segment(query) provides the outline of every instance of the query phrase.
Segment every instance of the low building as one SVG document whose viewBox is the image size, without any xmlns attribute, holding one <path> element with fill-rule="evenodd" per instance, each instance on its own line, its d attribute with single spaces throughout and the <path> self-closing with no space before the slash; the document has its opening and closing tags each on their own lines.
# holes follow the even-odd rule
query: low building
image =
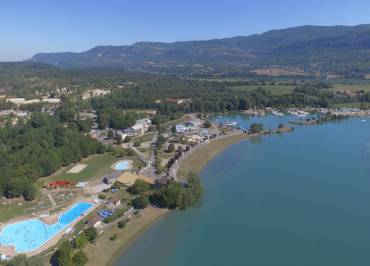
<svg viewBox="0 0 370 266">
<path fill-rule="evenodd" d="M 46 185 L 46 188 L 49 189 L 66 188 L 68 188 L 72 186 L 72 183 L 66 180 L 60 180 L 52 182 L 51 182 Z"/>
<path fill-rule="evenodd" d="M 126 136 L 132 137 L 136 136 L 135 133 L 136 135 L 135 129 L 131 128 L 127 128 L 127 129 L 122 130 L 122 133 L 128 135 Z"/>
<path fill-rule="evenodd" d="M 128 134 L 125 133 L 121 131 L 117 131 L 115 132 L 116 136 L 118 136 L 116 135 L 120 136 L 121 140 L 124 141 L 128 135 Z"/>
<path fill-rule="evenodd" d="M 108 207 L 112 209 L 119 207 L 121 205 L 121 201 L 120 200 L 113 197 L 109 199 L 108 198 L 107 205 Z"/>
<path fill-rule="evenodd" d="M 133 129 L 135 136 L 142 136 L 145 132 L 145 127 L 144 123 L 137 123 L 131 127 Z"/>
<path fill-rule="evenodd" d="M 175 126 L 177 134 L 178 133 L 185 133 L 183 132 L 187 131 L 187 127 L 186 126 L 182 124 L 179 124 Z"/>
<path fill-rule="evenodd" d="M 182 104 L 190 103 L 192 102 L 191 99 L 178 99 L 170 98 L 166 98 L 165 101 L 166 103 L 173 104 L 181 105 Z"/>
</svg>

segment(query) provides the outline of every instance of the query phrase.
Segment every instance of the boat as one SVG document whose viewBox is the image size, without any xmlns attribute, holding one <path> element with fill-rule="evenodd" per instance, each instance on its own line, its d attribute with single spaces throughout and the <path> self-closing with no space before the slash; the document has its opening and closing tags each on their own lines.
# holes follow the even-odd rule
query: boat
<svg viewBox="0 0 370 266">
<path fill-rule="evenodd" d="M 297 110 L 299 111 L 288 110 L 289 113 L 298 117 L 305 117 L 310 113 L 303 111 L 301 111 Z"/>
<path fill-rule="evenodd" d="M 272 110 L 271 113 L 277 116 L 284 116 L 284 114 L 278 111 Z"/>
<path fill-rule="evenodd" d="M 233 121 L 226 121 L 226 125 L 229 126 L 236 126 L 237 124 L 237 122 Z"/>
</svg>

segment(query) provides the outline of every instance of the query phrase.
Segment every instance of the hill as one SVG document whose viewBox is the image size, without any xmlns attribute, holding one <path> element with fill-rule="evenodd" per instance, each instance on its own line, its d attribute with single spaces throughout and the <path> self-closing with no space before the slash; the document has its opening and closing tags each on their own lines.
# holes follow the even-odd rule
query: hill
<svg viewBox="0 0 370 266">
<path fill-rule="evenodd" d="M 28 61 L 45 63 L 64 68 L 97 67 L 121 67 L 132 70 L 138 70 L 162 72 L 217 73 L 239 71 L 249 71 L 257 68 L 276 67 L 302 70 L 306 73 L 351 75 L 358 74 L 370 73 L 370 25 L 359 25 L 357 26 L 304 26 L 270 31 L 260 34 L 202 41 L 187 41 L 170 43 L 148 42 L 141 42 L 130 45 L 118 46 L 98 46 L 90 50 L 79 53 L 45 53 L 37 54 Z"/>
</svg>

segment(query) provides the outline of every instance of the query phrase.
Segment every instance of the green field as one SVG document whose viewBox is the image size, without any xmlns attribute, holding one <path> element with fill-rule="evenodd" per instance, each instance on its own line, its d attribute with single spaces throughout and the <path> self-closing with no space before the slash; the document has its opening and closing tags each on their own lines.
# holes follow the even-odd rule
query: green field
<svg viewBox="0 0 370 266">
<path fill-rule="evenodd" d="M 40 191 L 38 191 L 35 200 L 31 202 L 21 201 L 17 202 L 17 200 L 11 203 L 5 200 L 0 200 L 0 222 L 3 222 L 11 219 L 18 218 L 22 217 L 23 216 L 32 214 L 33 212 L 37 212 L 45 210 L 52 206 L 49 200 L 41 195 Z"/>
<path fill-rule="evenodd" d="M 286 95 L 291 94 L 296 86 L 284 85 L 243 85 L 239 86 L 236 86 L 230 87 L 236 90 L 247 91 L 251 91 L 255 90 L 259 88 L 263 88 L 264 90 L 269 91 L 273 94 L 272 95 L 278 96 L 281 95 Z"/>
<path fill-rule="evenodd" d="M 131 140 L 134 142 L 138 140 L 139 141 L 143 142 L 147 142 L 152 141 L 154 134 L 154 132 L 149 132 L 147 133 L 142 136 L 138 137 L 135 137 Z"/>
<path fill-rule="evenodd" d="M 364 90 L 366 92 L 370 92 L 370 84 L 333 84 L 334 88 L 334 90 L 350 90 L 357 91 Z"/>
<path fill-rule="evenodd" d="M 84 181 L 92 179 L 96 179 L 113 172 L 113 169 L 111 169 L 112 164 L 118 161 L 119 159 L 109 153 L 101 155 L 95 155 L 88 158 L 78 163 L 87 164 L 87 167 L 79 173 L 75 174 L 70 174 L 66 172 L 74 166 L 74 165 L 67 167 L 61 169 L 49 177 L 43 178 L 43 181 L 49 182 L 55 180 L 68 180 L 74 182 Z"/>
</svg>

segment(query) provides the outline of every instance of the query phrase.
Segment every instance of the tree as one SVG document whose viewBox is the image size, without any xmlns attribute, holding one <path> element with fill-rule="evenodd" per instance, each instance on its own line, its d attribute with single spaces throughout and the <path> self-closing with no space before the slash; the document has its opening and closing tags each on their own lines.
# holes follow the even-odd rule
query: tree
<svg viewBox="0 0 370 266">
<path fill-rule="evenodd" d="M 24 199 L 28 201 L 31 201 L 35 199 L 36 194 L 36 190 L 32 185 L 28 185 L 30 186 L 24 188 L 23 195 Z"/>
<path fill-rule="evenodd" d="M 168 182 L 168 184 L 157 191 L 151 196 L 152 203 L 160 206 L 169 208 L 173 209 L 177 208 L 184 209 L 193 206 L 199 202 L 202 196 L 202 192 L 203 192 L 199 177 L 195 173 L 190 173 L 188 179 L 188 183 L 183 185 L 180 184 L 172 180 Z"/>
<path fill-rule="evenodd" d="M 250 125 L 249 133 L 251 133 L 252 134 L 261 132 L 263 129 L 263 124 L 259 123 L 254 123 Z"/>
<path fill-rule="evenodd" d="M 62 244 L 54 254 L 51 260 L 53 265 L 62 266 L 72 266 L 73 264 L 72 257 L 73 251 L 72 244 L 68 241 L 66 241 L 62 243 Z"/>
<path fill-rule="evenodd" d="M 126 152 L 127 156 L 134 156 L 135 154 L 135 153 L 131 148 L 127 148 L 129 149 L 126 149 Z"/>
<path fill-rule="evenodd" d="M 149 190 L 150 188 L 150 184 L 140 179 L 137 179 L 131 187 L 129 188 L 129 192 L 136 195 L 140 195 Z"/>
<path fill-rule="evenodd" d="M 111 241 L 115 241 L 118 237 L 118 235 L 117 234 L 113 234 L 110 238 Z"/>
<path fill-rule="evenodd" d="M 86 265 L 86 264 L 88 260 L 88 258 L 85 252 L 81 250 L 77 251 L 75 255 L 74 255 L 72 260 L 74 265 L 78 266 L 82 266 Z"/>
<path fill-rule="evenodd" d="M 149 198 L 147 196 L 141 195 L 139 196 L 134 199 L 133 198 L 132 205 L 137 209 L 142 209 L 146 208 L 149 204 Z"/>
<path fill-rule="evenodd" d="M 210 128 L 212 125 L 212 123 L 208 120 L 206 120 L 203 125 L 205 128 Z"/>
<path fill-rule="evenodd" d="M 118 227 L 121 229 L 125 228 L 126 226 L 126 221 L 121 221 L 118 223 Z"/>
<path fill-rule="evenodd" d="M 92 243 L 96 240 L 97 236 L 97 233 L 96 228 L 92 227 L 88 227 L 88 228 L 84 230 L 84 233 L 87 239 L 90 243 Z"/>
<path fill-rule="evenodd" d="M 139 139 L 140 140 L 136 140 L 133 145 L 135 146 L 133 147 L 140 147 L 141 145 L 141 140 Z"/>
<path fill-rule="evenodd" d="M 171 152 L 175 151 L 175 145 L 172 143 L 170 143 L 167 148 L 167 152 L 171 153 Z"/>
<path fill-rule="evenodd" d="M 73 244 L 75 249 L 81 249 L 87 244 L 88 240 L 86 235 L 85 234 L 81 234 L 79 235 L 74 239 Z"/>
<path fill-rule="evenodd" d="M 121 135 L 116 133 L 114 139 L 116 140 L 116 144 L 119 145 L 123 143 L 122 136 Z"/>
<path fill-rule="evenodd" d="M 112 139 L 115 137 L 115 134 L 114 130 L 110 129 L 109 129 L 107 133 L 107 138 Z"/>
</svg>

